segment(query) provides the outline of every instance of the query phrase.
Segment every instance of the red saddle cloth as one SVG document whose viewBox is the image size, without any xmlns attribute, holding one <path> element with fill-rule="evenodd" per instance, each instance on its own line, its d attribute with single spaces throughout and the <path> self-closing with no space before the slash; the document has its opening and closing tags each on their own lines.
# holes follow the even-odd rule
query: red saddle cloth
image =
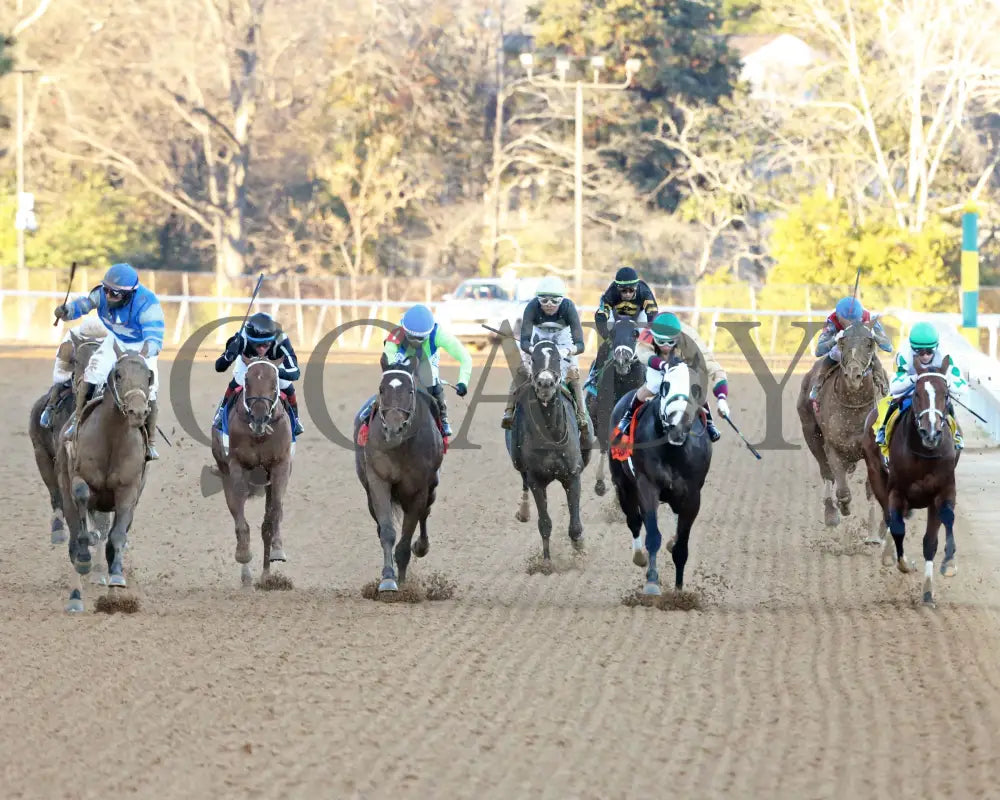
<svg viewBox="0 0 1000 800">
<path fill-rule="evenodd" d="M 366 445 L 369 435 L 369 422 L 364 422 L 360 427 L 356 439 L 356 443 L 362 447 Z M 449 443 L 449 437 L 444 434 L 443 428 L 440 419 L 435 419 L 438 429 L 442 436 L 443 444 L 443 451 L 445 455 L 448 451 Z"/>
<path fill-rule="evenodd" d="M 633 450 L 634 436 L 638 420 L 650 404 L 650 401 L 646 401 L 633 416 L 630 423 L 628 431 L 623 434 L 618 443 L 611 446 L 610 451 L 611 457 L 619 461 L 625 461 L 630 457 Z M 699 409 L 699 416 L 703 425 L 707 425 L 707 415 L 703 407 Z M 618 431 L 617 425 L 615 429 L 612 433 L 612 440 Z"/>
</svg>

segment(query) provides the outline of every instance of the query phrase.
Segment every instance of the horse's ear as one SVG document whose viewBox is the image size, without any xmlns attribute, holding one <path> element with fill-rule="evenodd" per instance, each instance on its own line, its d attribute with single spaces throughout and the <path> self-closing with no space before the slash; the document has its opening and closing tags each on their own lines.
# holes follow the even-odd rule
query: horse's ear
<svg viewBox="0 0 1000 800">
<path fill-rule="evenodd" d="M 119 346 L 117 339 L 113 339 L 113 345 L 114 351 L 117 357 L 121 358 L 124 353 L 124 349 Z"/>
</svg>

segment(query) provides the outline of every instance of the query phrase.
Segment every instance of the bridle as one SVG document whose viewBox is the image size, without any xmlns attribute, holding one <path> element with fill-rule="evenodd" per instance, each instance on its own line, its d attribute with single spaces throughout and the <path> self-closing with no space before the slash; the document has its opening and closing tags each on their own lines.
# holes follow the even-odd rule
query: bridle
<svg viewBox="0 0 1000 800">
<path fill-rule="evenodd" d="M 403 422 L 402 429 L 404 432 L 409 425 L 415 413 L 417 401 L 413 374 L 407 370 L 397 369 L 389 369 L 382 372 L 383 379 L 388 375 L 402 375 L 410 382 L 411 386 L 410 396 L 411 400 L 409 407 L 405 408 L 394 406 L 389 406 L 388 410 L 396 411 L 403 415 Z M 384 427 L 386 427 L 385 413 L 388 408 L 382 403 L 380 398 L 378 405 L 378 414 Z"/>
<path fill-rule="evenodd" d="M 132 396 L 138 394 L 143 397 L 144 405 L 149 406 L 149 389 L 137 387 L 128 390 L 122 395 L 117 382 L 113 370 L 107 381 L 109 387 L 116 407 L 123 415 L 128 415 L 124 403 Z M 125 358 L 132 357 L 141 358 L 141 356 L 131 353 L 127 353 L 117 360 L 119 362 Z"/>
<path fill-rule="evenodd" d="M 244 378 L 244 390 L 242 394 L 242 404 L 246 412 L 248 420 L 254 421 L 252 408 L 259 403 L 266 403 L 268 406 L 265 418 L 268 422 L 272 420 L 280 399 L 280 374 L 278 366 L 266 359 L 252 361 L 248 366 L 247 371 L 258 364 L 266 365 L 275 371 L 275 387 L 273 396 L 257 396 L 247 397 L 246 380 Z M 269 423 L 265 428 L 268 434 L 272 432 L 272 428 Z"/>
<path fill-rule="evenodd" d="M 930 406 L 914 416 L 919 428 L 919 419 L 925 415 L 932 415 L 933 417 L 931 424 L 935 422 L 937 417 L 941 417 L 943 425 L 946 421 L 946 414 L 934 406 Z M 915 383 L 924 378 L 936 376 L 946 381 L 946 377 L 938 371 L 920 373 L 915 379 Z M 947 400 L 947 388 L 944 395 Z M 917 389 L 916 384 L 914 390 L 914 394 Z"/>
</svg>

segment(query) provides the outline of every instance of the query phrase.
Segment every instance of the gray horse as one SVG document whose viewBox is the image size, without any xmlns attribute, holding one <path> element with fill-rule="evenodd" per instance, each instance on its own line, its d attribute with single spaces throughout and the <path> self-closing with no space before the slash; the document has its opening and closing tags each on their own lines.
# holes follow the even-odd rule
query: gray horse
<svg viewBox="0 0 1000 800">
<path fill-rule="evenodd" d="M 418 558 L 426 555 L 429 550 L 427 519 L 435 499 L 444 451 L 437 401 L 418 384 L 415 373 L 420 362 L 415 358 L 403 363 L 390 365 L 384 361 L 377 397 L 370 397 L 355 417 L 354 430 L 356 474 L 366 493 L 369 512 L 376 523 L 384 560 L 379 591 L 398 591 L 397 574 L 399 584 L 405 582 L 411 554 L 411 540 L 419 523 L 420 535 L 412 550 Z M 397 546 L 395 514 L 402 511 L 402 532 Z M 369 424 L 362 433 L 362 418 L 374 402 Z"/>
<path fill-rule="evenodd" d="M 566 493 L 570 513 L 569 536 L 577 550 L 582 548 L 583 527 L 580 515 L 581 475 L 590 459 L 589 437 L 580 431 L 571 397 L 560 381 L 562 358 L 557 345 L 542 339 L 531 350 L 531 381 L 519 390 L 512 428 L 506 432 L 505 441 L 514 467 L 522 477 L 522 499 L 516 518 L 523 523 L 529 519 L 527 496 L 529 489 L 534 498 L 538 514 L 538 529 L 542 539 L 543 559 L 550 561 L 549 543 L 552 525 L 547 508 L 547 486 L 554 481 L 560 481 Z"/>
<path fill-rule="evenodd" d="M 89 574 L 91 567 L 90 547 L 99 540 L 89 529 L 89 516 L 95 512 L 114 512 L 114 520 L 105 548 L 111 589 L 126 589 L 123 565 L 124 550 L 137 505 L 145 484 L 146 472 L 146 447 L 144 427 L 150 407 L 149 397 L 154 377 L 141 354 L 123 350 L 114 342 L 117 360 L 107 379 L 103 395 L 91 401 L 82 411 L 73 437 L 61 437 L 61 447 L 57 450 L 56 470 L 70 534 L 68 546 L 70 560 L 76 571 L 76 586 L 72 589 L 67 611 L 80 612 L 84 610 L 80 575 Z"/>
</svg>

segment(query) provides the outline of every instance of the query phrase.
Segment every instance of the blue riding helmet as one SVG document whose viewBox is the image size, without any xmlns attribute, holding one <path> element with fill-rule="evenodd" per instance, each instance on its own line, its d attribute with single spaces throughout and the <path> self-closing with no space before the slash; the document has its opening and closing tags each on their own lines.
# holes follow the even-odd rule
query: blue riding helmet
<svg viewBox="0 0 1000 800">
<path fill-rule="evenodd" d="M 120 292 L 131 292 L 138 286 L 139 280 L 138 274 L 134 268 L 127 263 L 115 263 L 106 273 L 102 282 L 103 286 L 113 291 Z"/>
<path fill-rule="evenodd" d="M 404 314 L 401 321 L 402 326 L 408 338 L 415 340 L 424 340 L 432 333 L 435 324 L 433 315 L 429 308 L 421 303 L 408 309 Z"/>
<path fill-rule="evenodd" d="M 861 320 L 863 316 L 864 310 L 861 304 L 856 298 L 848 297 L 844 297 L 836 305 L 835 312 L 840 319 L 850 322 Z"/>
</svg>

